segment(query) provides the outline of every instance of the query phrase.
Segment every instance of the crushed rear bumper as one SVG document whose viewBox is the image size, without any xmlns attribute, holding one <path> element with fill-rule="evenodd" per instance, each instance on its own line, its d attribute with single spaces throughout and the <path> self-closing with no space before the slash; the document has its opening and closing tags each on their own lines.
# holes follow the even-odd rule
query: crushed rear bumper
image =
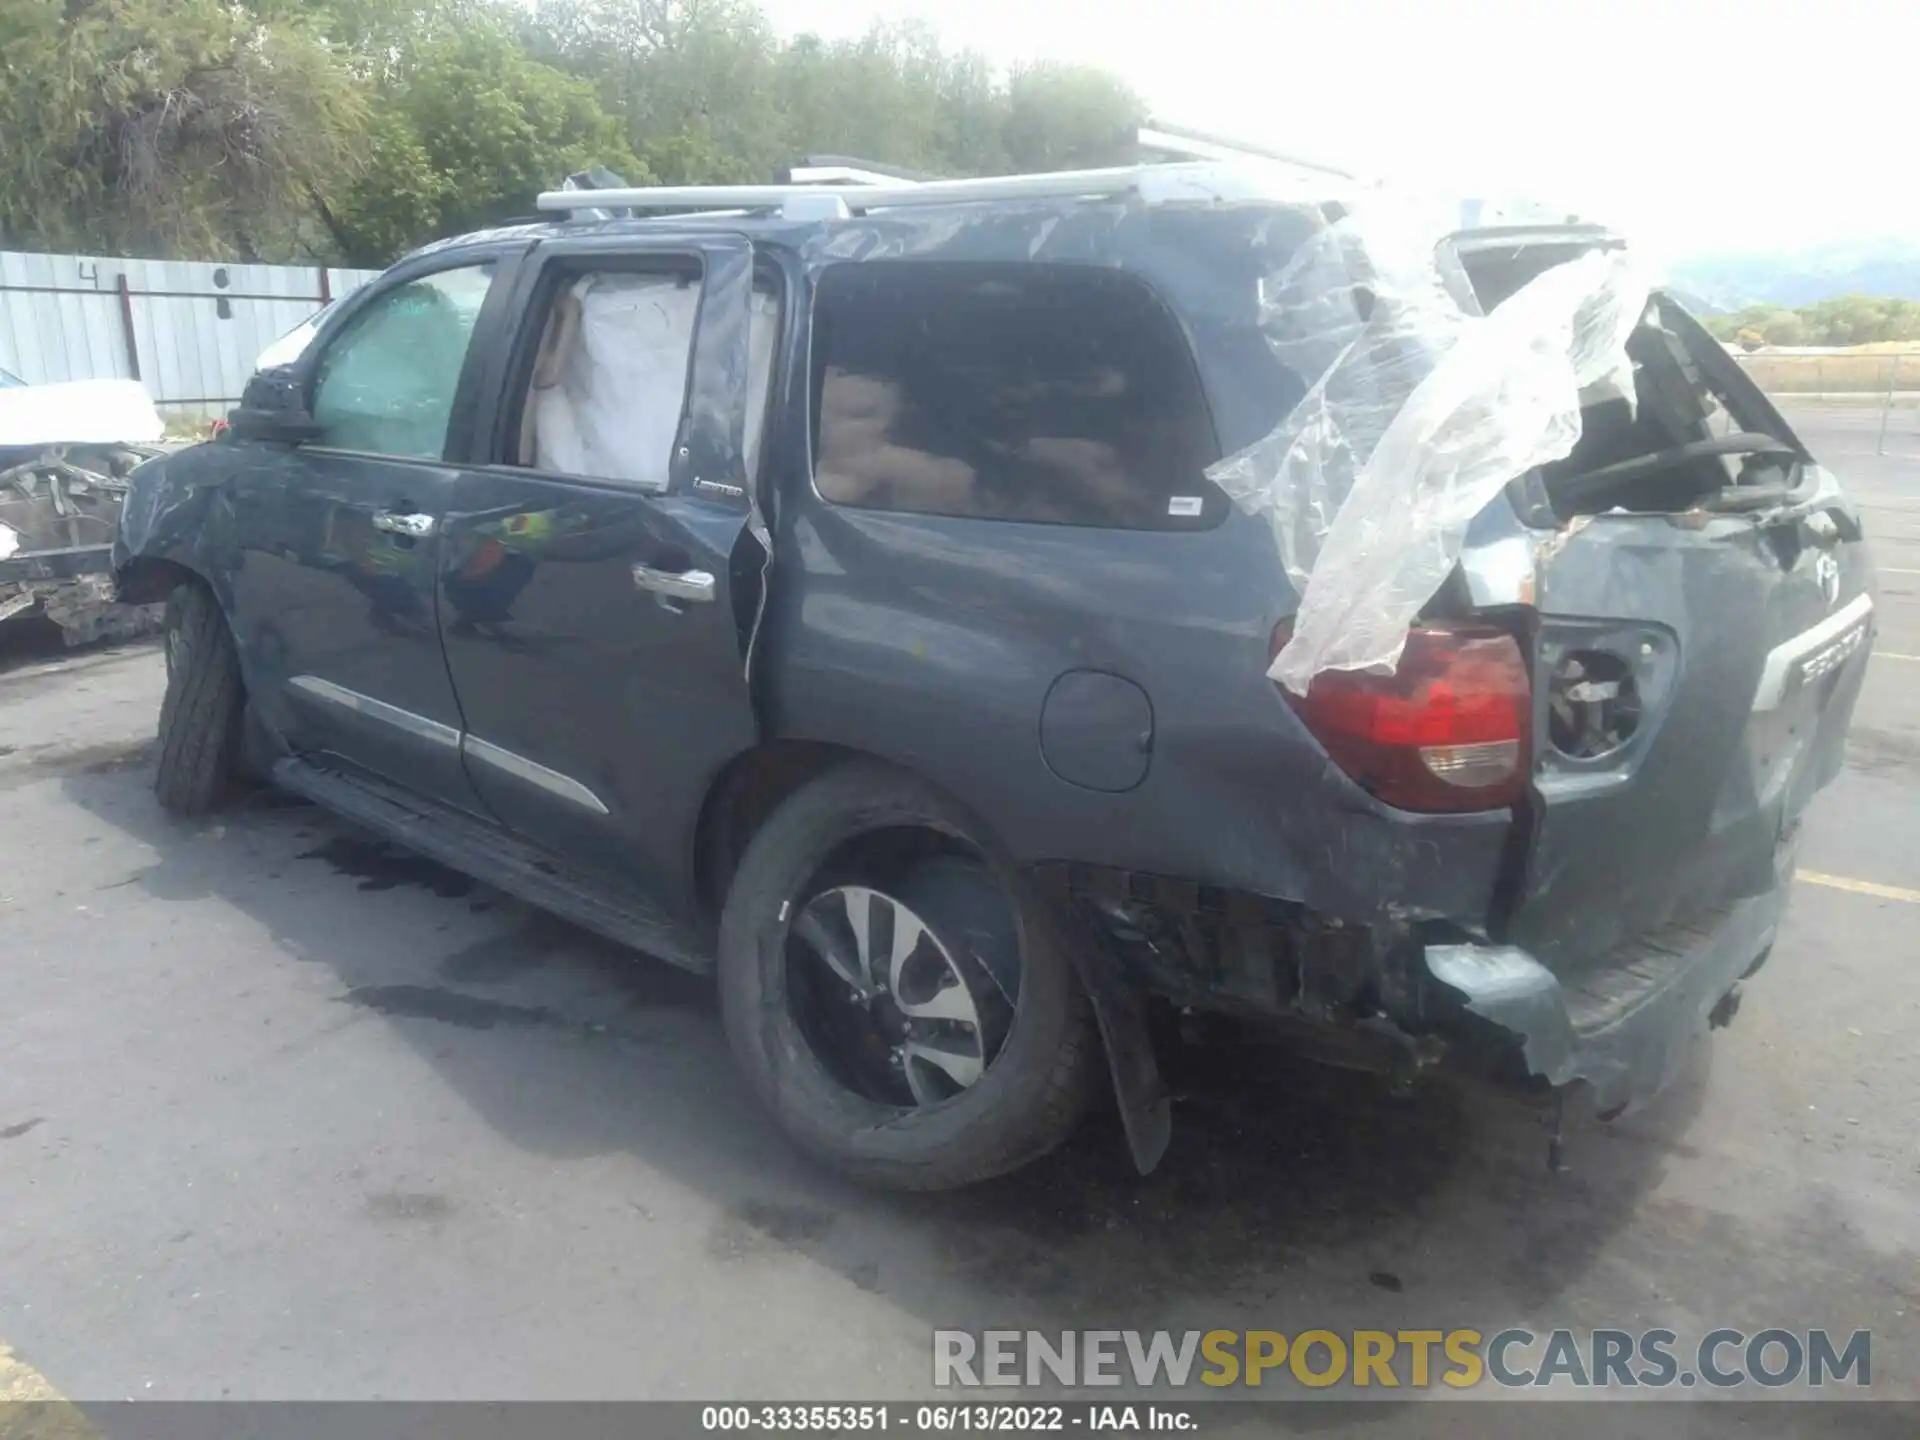
<svg viewBox="0 0 1920 1440">
<path fill-rule="evenodd" d="M 1452 944 L 1426 946 L 1425 961 L 1431 977 L 1460 994 L 1469 1010 L 1514 1035 L 1530 1072 L 1557 1088 L 1581 1084 L 1590 1090 L 1596 1113 L 1609 1117 L 1638 1108 L 1676 1078 L 1694 1041 L 1712 1025 L 1723 1002 L 1767 957 L 1787 901 L 1794 845 L 1781 848 L 1781 871 L 1774 889 L 1662 929 L 1581 976 L 1558 977 L 1526 952 L 1511 946 Z"/>
</svg>

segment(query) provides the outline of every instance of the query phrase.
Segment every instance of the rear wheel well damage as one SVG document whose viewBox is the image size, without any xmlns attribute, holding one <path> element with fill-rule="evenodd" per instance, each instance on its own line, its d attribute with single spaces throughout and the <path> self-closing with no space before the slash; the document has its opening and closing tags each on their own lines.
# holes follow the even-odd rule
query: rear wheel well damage
<svg viewBox="0 0 1920 1440">
<path fill-rule="evenodd" d="M 1368 924 L 1319 915 L 1302 904 L 1165 877 L 1079 864 L 1049 863 L 1032 867 L 1032 876 L 1071 928 L 1077 971 L 1092 1001 L 1130 1150 L 1142 1173 L 1154 1167 L 1168 1145 L 1172 1122 L 1162 1073 L 1180 1039 L 1214 1040 L 1225 1030 L 1285 1036 L 1308 1056 L 1343 1066 L 1386 1073 L 1403 1084 L 1436 1070 L 1490 1082 L 1509 1092 L 1533 1090 L 1511 1034 L 1467 1011 L 1462 997 L 1434 979 L 1424 964 L 1425 944 L 1469 938 L 1451 927 L 1384 915 Z M 819 742 L 780 739 L 738 756 L 711 785 L 697 828 L 696 877 L 702 904 L 718 914 L 742 855 L 756 833 L 790 796 L 830 769 L 873 758 L 852 749 Z"/>
<path fill-rule="evenodd" d="M 782 739 L 761 744 L 733 758 L 710 785 L 696 825 L 694 863 L 697 901 L 708 916 L 719 916 L 733 877 L 749 843 L 771 815 L 797 790 L 831 768 L 863 757 L 859 751 L 823 742 Z"/>
<path fill-rule="evenodd" d="M 1306 1056 L 1345 1067 L 1386 1073 L 1401 1085 L 1440 1071 L 1514 1091 L 1534 1091 L 1511 1033 L 1468 1012 L 1462 996 L 1433 977 L 1425 961 L 1427 945 L 1469 938 L 1450 925 L 1386 915 L 1365 923 L 1319 914 L 1296 902 L 1105 867 L 1047 866 L 1048 887 L 1081 912 L 1110 954 L 1117 985 L 1146 998 L 1163 1050 L 1170 1037 L 1215 1040 L 1224 1032 L 1288 1037 Z"/>
<path fill-rule="evenodd" d="M 1049 884 L 1049 870 L 1034 871 L 1042 898 L 1055 907 L 1076 975 L 1091 1004 L 1132 1157 L 1142 1174 L 1154 1168 L 1168 1146 L 1171 1129 L 1170 1109 L 1148 1026 L 1145 990 L 1124 972 L 1118 957 L 1073 898 Z M 696 884 L 701 904 L 716 915 L 724 905 L 735 871 L 756 833 L 788 799 L 819 776 L 851 764 L 883 764 L 934 790 L 961 815 L 969 811 L 924 778 L 860 751 L 821 742 L 779 739 L 735 757 L 711 786 L 698 823 L 696 838 Z M 995 852 L 1008 859 L 996 837 L 976 816 L 965 828 L 990 859 Z"/>
</svg>

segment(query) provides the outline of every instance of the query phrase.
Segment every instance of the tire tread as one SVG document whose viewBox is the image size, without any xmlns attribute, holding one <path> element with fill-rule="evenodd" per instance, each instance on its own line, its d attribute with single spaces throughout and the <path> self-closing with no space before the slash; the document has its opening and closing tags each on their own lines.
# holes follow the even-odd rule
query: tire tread
<svg viewBox="0 0 1920 1440">
<path fill-rule="evenodd" d="M 183 662 L 171 669 L 158 723 L 158 757 L 154 789 L 162 807 L 179 816 L 196 817 L 216 811 L 234 790 L 241 746 L 244 691 L 237 658 L 225 616 L 212 594 L 198 582 L 183 582 L 170 593 L 166 605 L 166 629 L 169 646 L 177 632 L 185 643 Z"/>
<path fill-rule="evenodd" d="M 1053 977 L 1065 990 L 1063 1013 L 1056 1017 L 1057 1041 L 1016 1105 L 983 1109 L 955 1126 L 935 1148 L 894 1146 L 892 1154 L 870 1154 L 875 1131 L 869 1133 L 868 1154 L 828 1147 L 789 1120 L 795 1097 L 764 1054 L 763 1019 L 742 992 L 742 967 L 762 965 L 760 950 L 768 907 L 778 908 L 796 862 L 818 848 L 821 835 L 851 822 L 858 830 L 910 823 L 918 816 L 964 835 L 973 828 L 957 808 L 917 778 L 876 762 L 847 762 L 815 779 L 788 799 L 752 838 L 733 881 L 720 925 L 720 976 L 723 1010 L 730 1045 L 759 1097 L 799 1146 L 849 1178 L 890 1189 L 928 1191 L 961 1188 L 1017 1169 L 1054 1149 L 1072 1133 L 1095 1096 L 1106 1067 L 1090 1002 L 1074 973 Z M 1036 945 L 1050 952 L 1041 963 L 1071 968 L 1067 922 L 1022 883 L 1014 896 L 1023 934 L 1023 964 L 1032 965 Z"/>
</svg>

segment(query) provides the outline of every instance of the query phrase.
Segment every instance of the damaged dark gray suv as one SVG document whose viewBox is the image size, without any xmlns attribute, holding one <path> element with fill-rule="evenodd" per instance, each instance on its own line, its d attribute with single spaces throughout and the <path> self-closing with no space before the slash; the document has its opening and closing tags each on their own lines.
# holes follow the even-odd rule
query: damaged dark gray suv
<svg viewBox="0 0 1920 1440">
<path fill-rule="evenodd" d="M 1317 194 L 1229 167 L 1173 165 L 983 182 L 555 194 L 555 219 L 435 244 L 332 308 L 297 361 L 256 375 L 227 435 L 138 470 L 113 560 L 124 600 L 168 602 L 158 795 L 172 811 L 200 814 L 259 777 L 647 954 L 717 976 L 731 1048 L 758 1095 L 802 1148 L 864 1181 L 912 1189 L 964 1185 L 1043 1155 L 1110 1086 L 1142 1169 L 1158 1162 L 1171 1126 L 1155 1048 L 1172 1013 L 1281 1029 L 1406 1076 L 1457 1073 L 1541 1098 L 1583 1089 L 1604 1116 L 1651 1096 L 1768 952 L 1785 899 L 1800 814 L 1838 769 L 1875 622 L 1858 513 L 1732 361 L 1598 229 L 1420 231 L 1367 196 Z"/>
</svg>

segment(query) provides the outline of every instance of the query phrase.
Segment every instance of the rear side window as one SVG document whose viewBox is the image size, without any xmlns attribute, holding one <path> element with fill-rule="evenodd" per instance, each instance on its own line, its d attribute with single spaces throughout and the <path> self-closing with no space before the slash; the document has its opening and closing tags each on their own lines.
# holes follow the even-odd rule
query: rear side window
<svg viewBox="0 0 1920 1440">
<path fill-rule="evenodd" d="M 1229 502 L 1202 474 L 1219 452 L 1189 347 L 1167 307 L 1138 279 L 1114 270 L 1063 265 L 875 262 L 837 265 L 821 274 L 815 300 L 813 351 L 815 484 L 829 503 L 890 511 L 1136 529 L 1198 529 L 1219 523 Z"/>
</svg>

